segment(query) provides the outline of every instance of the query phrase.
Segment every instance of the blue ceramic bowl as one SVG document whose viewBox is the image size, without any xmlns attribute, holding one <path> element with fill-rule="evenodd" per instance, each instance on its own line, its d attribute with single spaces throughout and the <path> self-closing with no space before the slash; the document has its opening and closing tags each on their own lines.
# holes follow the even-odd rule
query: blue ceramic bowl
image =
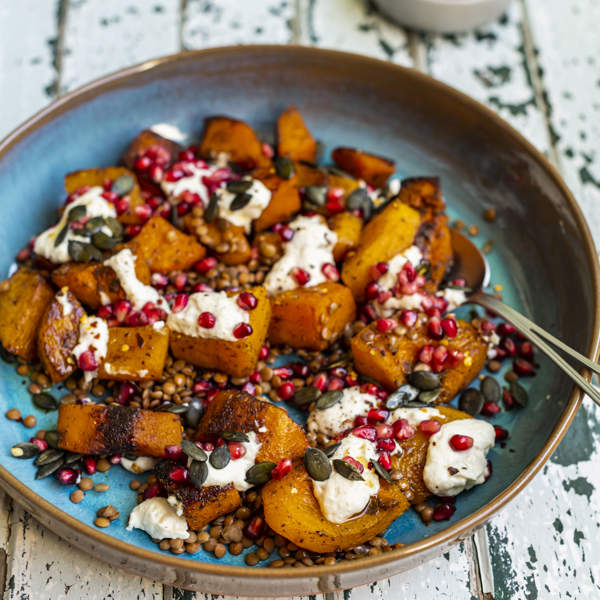
<svg viewBox="0 0 600 600">
<path fill-rule="evenodd" d="M 198 138 L 205 115 L 225 114 L 249 121 L 261 134 L 272 135 L 275 117 L 290 104 L 298 105 L 311 131 L 330 149 L 335 145 L 358 146 L 396 159 L 400 175 L 439 175 L 451 216 L 480 226 L 480 241 L 495 241 L 490 258 L 494 284 L 502 284 L 505 300 L 581 351 L 593 357 L 598 339 L 598 264 L 590 234 L 579 209 L 564 184 L 542 155 L 492 112 L 454 90 L 415 71 L 360 56 L 307 48 L 274 46 L 226 48 L 186 53 L 146 63 L 104 78 L 62 98 L 20 127 L 0 144 L 0 224 L 0 275 L 5 277 L 15 254 L 33 234 L 50 225 L 64 196 L 63 174 L 77 169 L 115 164 L 130 140 L 143 128 L 165 126 L 184 143 Z M 245 567 L 242 556 L 219 559 L 202 551 L 190 558 L 161 552 L 142 531 L 125 531 L 126 517 L 136 501 L 128 486 L 130 475 L 118 467 L 94 479 L 111 483 L 110 501 L 121 510 L 121 519 L 102 532 L 92 526 L 97 508 L 107 500 L 102 494 L 88 494 L 82 504 L 71 504 L 67 491 L 50 478 L 35 482 L 32 463 L 11 458 L 9 448 L 29 435 L 21 424 L 5 421 L 0 446 L 0 484 L 44 524 L 83 549 L 130 570 L 176 585 L 217 593 L 257 595 L 307 594 L 354 586 L 410 568 L 443 550 L 489 517 L 524 487 L 553 451 L 571 421 L 580 402 L 580 394 L 559 371 L 542 359 L 541 375 L 529 382 L 530 406 L 503 414 L 494 421 L 512 432 L 506 448 L 491 451 L 494 473 L 488 483 L 460 496 L 453 520 L 425 527 L 411 510 L 397 520 L 388 531 L 388 540 L 406 544 L 405 548 L 360 561 L 304 570 Z M 0 364 L 0 414 L 12 407 L 37 416 L 40 427 L 54 428 L 56 416 L 34 410 L 24 381 L 9 364 Z M 482 213 L 492 206 L 499 216 L 493 226 L 482 221 Z"/>
</svg>

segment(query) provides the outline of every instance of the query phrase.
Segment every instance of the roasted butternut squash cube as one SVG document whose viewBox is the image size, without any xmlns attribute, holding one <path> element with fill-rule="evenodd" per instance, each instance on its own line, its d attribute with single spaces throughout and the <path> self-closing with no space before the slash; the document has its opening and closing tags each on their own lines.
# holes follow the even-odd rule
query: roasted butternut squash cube
<svg viewBox="0 0 600 600">
<path fill-rule="evenodd" d="M 167 164 L 174 162 L 177 159 L 179 151 L 182 149 L 180 145 L 173 141 L 160 135 L 152 130 L 147 129 L 142 131 L 132 140 L 123 156 L 123 162 L 128 168 L 132 169 L 137 158 L 142 156 L 146 151 L 152 148 L 156 149 L 160 148 L 164 153 L 170 157 Z"/>
<path fill-rule="evenodd" d="M 344 197 L 348 196 L 348 195 L 359 187 L 359 180 L 348 177 L 345 177 L 336 173 L 329 173 L 329 188 L 341 188 L 344 192 Z"/>
<path fill-rule="evenodd" d="M 243 377 L 249 375 L 255 370 L 261 348 L 267 335 L 271 314 L 271 305 L 265 289 L 261 286 L 250 289 L 258 301 L 257 306 L 249 314 L 249 323 L 252 328 L 252 333 L 248 336 L 234 341 L 212 338 L 195 337 L 171 330 L 170 339 L 170 349 L 174 357 L 184 359 L 198 366 L 227 373 L 235 377 Z M 237 295 L 237 291 L 230 294 Z"/>
<path fill-rule="evenodd" d="M 277 463 L 284 458 L 302 457 L 308 444 L 303 429 L 289 417 L 287 411 L 267 401 L 255 397 L 241 391 L 227 390 L 219 393 L 209 404 L 196 432 L 196 440 L 205 441 L 215 441 L 225 431 L 256 432 L 257 440 L 261 445 L 256 458 L 256 462 L 269 461 Z"/>
<path fill-rule="evenodd" d="M 355 367 L 358 372 L 380 382 L 387 390 L 393 390 L 406 382 L 406 377 L 416 363 L 416 354 L 421 347 L 431 342 L 424 326 L 415 330 L 416 335 L 413 340 L 407 336 L 399 337 L 388 332 L 384 333 L 378 331 L 375 324 L 370 324 L 351 339 L 351 346 Z M 459 320 L 457 337 L 447 340 L 447 348 L 458 350 L 464 354 L 464 360 L 457 365 L 447 369 L 440 374 L 440 380 L 442 391 L 438 401 L 442 403 L 447 403 L 473 380 L 484 366 L 487 353 L 487 345 L 476 330 L 470 323 Z"/>
<path fill-rule="evenodd" d="M 30 269 L 22 267 L 4 282 L 5 290 L 0 292 L 0 341 L 3 347 L 10 353 L 31 362 L 37 360 L 37 336 L 40 323 L 48 305 L 54 297 L 54 292 L 52 288 L 40 274 Z"/>
<path fill-rule="evenodd" d="M 272 168 L 263 168 L 257 170 L 252 173 L 252 177 L 261 181 L 271 192 L 271 197 L 270 202 L 253 224 L 255 231 L 262 231 L 272 226 L 277 223 L 288 221 L 300 210 L 301 206 L 295 175 L 286 180 L 278 176 Z"/>
<path fill-rule="evenodd" d="M 442 197 L 440 182 L 438 177 L 415 177 L 402 180 L 400 192 L 397 198 L 421 213 L 425 215 L 433 215 L 441 213 L 445 210 L 445 203 Z"/>
<path fill-rule="evenodd" d="M 208 237 L 211 242 L 206 244 L 213 250 L 219 260 L 225 264 L 230 265 L 246 264 L 251 258 L 252 254 L 251 247 L 247 238 L 243 227 L 235 225 L 223 219 L 220 218 L 215 221 L 207 224 L 208 232 Z M 227 246 L 227 251 L 216 251 Z"/>
<path fill-rule="evenodd" d="M 169 347 L 169 331 L 166 325 L 158 328 L 153 325 L 137 327 L 110 327 L 106 357 L 99 366 L 98 374 L 101 379 L 116 380 L 150 381 L 161 379 Z"/>
<path fill-rule="evenodd" d="M 57 427 L 59 448 L 72 452 L 92 455 L 115 454 L 132 454 L 140 456 L 166 457 L 165 446 L 181 444 L 183 430 L 179 416 L 172 413 L 139 409 L 122 406 L 110 406 L 102 404 L 60 404 Z"/>
<path fill-rule="evenodd" d="M 145 259 L 151 272 L 169 273 L 173 271 L 186 270 L 190 268 L 205 255 L 205 248 L 195 240 L 195 238 L 182 232 L 160 216 L 153 216 L 146 223 L 138 234 L 124 246 Z"/>
<path fill-rule="evenodd" d="M 281 345 L 286 344 L 294 348 L 301 348 L 313 350 L 324 350 L 338 338 L 346 325 L 354 320 L 356 313 L 356 307 L 352 294 L 348 288 L 336 282 L 325 282 L 315 286 L 285 291 L 272 298 L 272 316 L 269 331 L 269 339 L 272 344 Z"/>
<path fill-rule="evenodd" d="M 200 156 L 211 158 L 222 152 L 228 154 L 231 161 L 247 171 L 258 167 L 269 166 L 270 160 L 263 154 L 261 143 L 252 128 L 244 122 L 223 116 L 216 116 L 205 119 L 203 136 L 199 148 Z"/>
<path fill-rule="evenodd" d="M 161 461 L 154 470 L 158 481 L 168 493 L 174 495 L 183 507 L 183 515 L 186 519 L 190 529 L 199 530 L 220 516 L 226 515 L 237 509 L 241 504 L 241 498 L 239 492 L 230 484 L 226 486 L 205 486 L 198 488 L 191 484 L 178 484 L 169 477 L 171 471 L 181 466 L 171 461 Z"/>
<path fill-rule="evenodd" d="M 277 122 L 277 133 L 278 139 L 277 152 L 279 156 L 284 156 L 295 161 L 305 161 L 314 163 L 316 158 L 317 144 L 304 122 L 300 113 L 296 107 L 292 106 L 286 109 L 280 116 Z"/>
<path fill-rule="evenodd" d="M 332 155 L 333 160 L 338 167 L 355 177 L 362 180 L 376 188 L 380 188 L 384 186 L 389 178 L 395 172 L 395 162 L 389 159 L 353 148 L 343 147 L 339 147 L 333 150 Z"/>
<path fill-rule="evenodd" d="M 78 342 L 80 318 L 86 314 L 79 301 L 69 290 L 65 289 L 58 293 L 48 305 L 40 321 L 37 342 L 38 354 L 45 371 L 54 383 L 63 381 L 77 369 L 77 364 L 71 353 Z"/>
<path fill-rule="evenodd" d="M 421 216 L 417 211 L 398 200 L 393 200 L 363 228 L 356 250 L 348 253 L 345 258 L 341 273 L 342 281 L 351 289 L 354 296 L 359 301 L 364 298 L 365 288 L 370 280 L 370 267 L 380 262 L 386 262 L 412 244 L 421 224 Z"/>
<path fill-rule="evenodd" d="M 409 503 L 399 486 L 380 480 L 381 487 L 378 494 L 374 497 L 365 513 L 358 517 L 342 523 L 332 523 L 324 517 L 313 492 L 312 481 L 301 463 L 297 463 L 286 477 L 268 482 L 262 489 L 262 497 L 265 519 L 267 523 L 274 531 L 298 546 L 314 552 L 330 552 L 347 549 L 358 545 L 380 534 L 398 517 L 410 507 Z"/>
<path fill-rule="evenodd" d="M 294 169 L 296 180 L 296 184 L 299 188 L 309 186 L 328 186 L 329 182 L 330 176 L 325 169 L 301 162 L 294 162 Z"/>
<path fill-rule="evenodd" d="M 337 263 L 342 261 L 349 250 L 353 250 L 357 247 L 360 237 L 363 223 L 361 218 L 348 212 L 342 212 L 330 218 L 330 227 L 337 235 L 337 242 L 333 250 L 334 257 Z"/>
</svg>

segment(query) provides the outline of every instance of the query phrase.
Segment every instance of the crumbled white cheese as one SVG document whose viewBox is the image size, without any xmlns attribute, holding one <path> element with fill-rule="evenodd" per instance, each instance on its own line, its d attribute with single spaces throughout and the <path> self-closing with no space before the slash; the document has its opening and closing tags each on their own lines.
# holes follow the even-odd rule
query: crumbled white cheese
<svg viewBox="0 0 600 600">
<path fill-rule="evenodd" d="M 237 459 L 231 459 L 227 465 L 222 469 L 216 469 L 207 461 L 208 474 L 206 479 L 203 484 L 203 487 L 214 486 L 225 486 L 231 483 L 239 491 L 244 491 L 249 489 L 254 486 L 246 481 L 246 472 L 255 464 L 255 460 L 261 446 L 257 439 L 256 432 L 247 432 L 249 442 L 242 442 L 246 452 L 243 456 Z M 209 457 L 212 452 L 206 452 Z"/>
<path fill-rule="evenodd" d="M 169 311 L 168 303 L 161 296 L 156 289 L 149 285 L 142 283 L 137 277 L 135 267 L 135 262 L 137 258 L 130 249 L 126 248 L 116 254 L 105 260 L 103 264 L 113 269 L 119 280 L 121 287 L 132 304 L 134 310 L 140 311 L 146 303 L 151 303 L 162 310 Z"/>
<path fill-rule="evenodd" d="M 441 291 L 436 293 L 436 296 L 445 298 L 448 303 L 447 311 L 452 311 L 459 307 L 467 301 L 467 296 L 464 290 L 458 289 L 445 288 L 445 289 Z"/>
<path fill-rule="evenodd" d="M 71 314 L 73 307 L 72 303 L 69 301 L 68 294 L 68 288 L 66 287 L 59 291 L 56 295 L 57 302 L 61 305 L 62 309 L 62 316 L 65 317 Z"/>
<path fill-rule="evenodd" d="M 131 472 L 140 474 L 152 470 L 157 465 L 158 460 L 152 457 L 144 456 L 139 456 L 132 460 L 122 456 L 121 458 L 120 465 L 125 469 Z"/>
<path fill-rule="evenodd" d="M 162 539 L 166 538 L 175 539 L 187 539 L 189 536 L 188 528 L 186 519 L 182 516 L 178 515 L 176 509 L 170 504 L 166 498 L 160 497 L 154 497 L 144 501 L 136 506 L 130 514 L 128 523 L 127 530 L 131 530 L 135 528 L 145 531 L 152 539 Z"/>
<path fill-rule="evenodd" d="M 188 191 L 199 195 L 205 207 L 208 205 L 209 199 L 208 189 L 203 180 L 204 177 L 210 177 L 218 167 L 214 166 L 197 166 L 206 164 L 200 161 L 196 164 L 191 163 L 186 164 L 186 168 L 193 174 L 189 176 L 183 177 L 174 182 L 163 180 L 161 186 L 166 195 L 171 198 L 175 199 L 184 192 Z"/>
<path fill-rule="evenodd" d="M 374 444 L 368 440 L 349 435 L 342 440 L 340 446 L 330 459 L 342 459 L 348 455 L 365 466 L 362 475 L 363 481 L 349 480 L 333 470 L 329 478 L 324 481 L 312 481 L 314 493 L 324 516 L 328 521 L 335 523 L 343 523 L 360 514 L 367 506 L 371 497 L 379 492 L 380 485 L 378 475 L 372 470 L 368 468 L 369 461 L 376 460 L 376 449 Z"/>
<path fill-rule="evenodd" d="M 319 410 L 315 409 L 310 412 L 307 422 L 307 428 L 309 432 L 316 434 L 321 433 L 328 437 L 332 437 L 344 430 L 353 426 L 353 421 L 356 416 L 366 415 L 371 408 L 376 404 L 377 400 L 373 395 L 361 392 L 359 386 L 355 386 L 343 390 L 341 400 L 335 404 L 323 410 Z"/>
<path fill-rule="evenodd" d="M 68 251 L 69 241 L 78 241 L 89 244 L 90 238 L 75 234 L 71 228 L 67 228 L 67 233 L 59 244 L 55 246 L 55 241 L 58 235 L 67 224 L 68 212 L 77 206 L 86 206 L 86 217 L 116 217 L 116 211 L 113 205 L 100 195 L 105 191 L 99 186 L 94 186 L 66 206 L 58 223 L 37 236 L 34 245 L 34 252 L 54 263 L 65 263 L 71 261 Z"/>
<path fill-rule="evenodd" d="M 426 487 L 434 494 L 441 496 L 454 496 L 465 490 L 484 482 L 488 474 L 488 468 L 486 458 L 488 452 L 495 442 L 495 431 L 492 425 L 484 421 L 476 419 L 461 419 L 444 424 L 439 431 L 430 437 L 423 477 Z M 455 451 L 448 441 L 455 435 L 465 435 L 473 438 L 473 446 L 467 450 Z"/>
<path fill-rule="evenodd" d="M 226 292 L 221 292 L 199 292 L 190 295 L 186 306 L 182 311 L 169 314 L 167 321 L 168 329 L 193 337 L 198 337 L 236 341 L 238 340 L 233 334 L 233 329 L 240 323 L 248 323 L 250 319 L 248 312 L 237 305 L 237 296 L 228 296 Z M 211 328 L 201 327 L 198 323 L 199 315 L 204 312 L 210 312 L 215 318 L 215 325 Z"/>
<path fill-rule="evenodd" d="M 88 317 L 84 315 L 81 319 L 79 325 L 79 334 L 78 343 L 73 350 L 73 355 L 79 364 L 79 357 L 85 352 L 90 350 L 93 354 L 100 365 L 106 356 L 109 336 L 108 326 L 106 321 L 96 316 Z M 93 371 L 84 371 L 84 377 L 85 381 L 91 381 L 97 374 L 97 370 Z"/>
<path fill-rule="evenodd" d="M 309 274 L 310 278 L 305 287 L 313 286 L 328 280 L 321 270 L 324 264 L 336 264 L 333 255 L 333 249 L 337 241 L 337 234 L 329 229 L 322 217 L 317 215 L 312 217 L 300 216 L 288 225 L 294 230 L 294 237 L 284 245 L 284 254 L 273 266 L 265 278 L 264 285 L 271 297 L 283 291 L 295 289 L 300 286 L 292 274 L 294 268 L 301 268 Z"/>
<path fill-rule="evenodd" d="M 251 229 L 252 221 L 258 218 L 269 203 L 271 198 L 271 192 L 261 181 L 252 179 L 252 185 L 245 193 L 249 194 L 251 198 L 247 204 L 242 208 L 238 210 L 231 210 L 230 207 L 237 194 L 230 192 L 225 188 L 218 188 L 215 193 L 219 196 L 218 209 L 220 217 L 239 227 L 243 227 L 246 233 L 250 233 Z"/>
<path fill-rule="evenodd" d="M 174 508 L 177 515 L 178 516 L 182 516 L 184 511 L 184 507 L 182 503 L 179 501 L 175 495 L 169 495 L 167 498 L 167 502 Z"/>
<path fill-rule="evenodd" d="M 400 407 L 393 410 L 388 418 L 388 423 L 393 423 L 400 419 L 406 419 L 412 427 L 417 427 L 421 422 L 438 417 L 442 417 L 442 416 L 438 409 L 434 407 L 424 407 L 420 408 L 416 407 Z"/>
</svg>

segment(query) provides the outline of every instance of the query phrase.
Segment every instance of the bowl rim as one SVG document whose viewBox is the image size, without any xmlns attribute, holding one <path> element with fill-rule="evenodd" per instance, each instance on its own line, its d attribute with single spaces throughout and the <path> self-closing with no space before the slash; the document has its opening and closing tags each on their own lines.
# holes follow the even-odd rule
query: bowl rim
<svg viewBox="0 0 600 600">
<path fill-rule="evenodd" d="M 52 504 L 29 488 L 0 464 L 0 485 L 18 502 L 36 506 L 50 517 L 59 520 L 63 526 L 80 534 L 101 545 L 171 569 L 186 569 L 197 573 L 238 580 L 263 578 L 267 584 L 277 581 L 339 576 L 344 573 L 367 571 L 434 549 L 437 545 L 441 548 L 462 539 L 480 526 L 524 489 L 551 456 L 569 427 L 582 401 L 584 393 L 574 386 L 560 418 L 541 450 L 512 483 L 488 503 L 442 531 L 392 551 L 357 561 L 347 561 L 328 566 L 314 566 L 307 570 L 290 567 L 272 568 L 267 566 L 259 568 L 203 562 L 144 549 L 134 544 L 117 539 L 79 520 Z M 566 200 L 581 238 L 586 257 L 592 267 L 591 277 L 594 294 L 593 336 L 586 353 L 591 360 L 598 360 L 600 329 L 600 265 L 591 233 L 580 207 L 558 171 L 538 149 L 507 122 L 489 108 L 462 92 L 418 70 L 360 54 L 293 44 L 285 45 L 255 45 L 225 46 L 195 50 L 188 50 L 148 60 L 110 73 L 83 85 L 51 102 L 5 136 L 0 142 L 0 160 L 20 141 L 46 123 L 114 87 L 118 87 L 130 77 L 163 65 L 193 61 L 198 57 L 245 54 L 250 56 L 273 52 L 308 59 L 328 58 L 333 60 L 354 61 L 358 67 L 382 67 L 416 80 L 469 107 L 501 128 L 536 161 L 551 179 Z M 590 373 L 582 368 L 581 372 L 589 381 Z M 379 575 L 374 571 L 371 580 Z M 393 567 L 387 575 L 392 575 Z"/>
</svg>

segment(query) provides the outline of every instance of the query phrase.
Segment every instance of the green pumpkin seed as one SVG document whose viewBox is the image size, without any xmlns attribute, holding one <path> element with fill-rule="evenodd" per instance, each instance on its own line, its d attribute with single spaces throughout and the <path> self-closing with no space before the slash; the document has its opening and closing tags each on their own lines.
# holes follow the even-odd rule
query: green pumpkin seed
<svg viewBox="0 0 600 600">
<path fill-rule="evenodd" d="M 413 386 L 405 384 L 396 389 L 386 400 L 386 408 L 389 410 L 393 410 L 415 399 L 419 393 L 419 389 Z"/>
<path fill-rule="evenodd" d="M 169 412 L 180 415 L 185 413 L 189 408 L 187 404 L 166 404 L 161 406 L 160 410 L 162 411 Z"/>
<path fill-rule="evenodd" d="M 294 173 L 294 167 L 293 162 L 289 159 L 285 157 L 277 157 L 274 164 L 277 175 L 283 179 L 287 180 L 291 178 Z"/>
<path fill-rule="evenodd" d="M 50 394 L 46 392 L 41 392 L 32 396 L 32 400 L 35 406 L 46 412 L 49 412 L 57 409 L 60 403 Z"/>
<path fill-rule="evenodd" d="M 187 410 L 184 417 L 186 425 L 193 428 L 197 427 L 200 419 L 203 415 L 205 411 L 204 406 L 202 402 L 199 398 L 193 398 L 190 402 Z"/>
<path fill-rule="evenodd" d="M 377 475 L 389 483 L 394 483 L 388 471 L 377 461 L 370 461 L 372 466 Z"/>
<path fill-rule="evenodd" d="M 49 476 L 56 472 L 56 471 L 63 466 L 63 462 L 61 460 L 45 464 L 39 467 L 35 475 L 35 479 L 38 480 Z"/>
<path fill-rule="evenodd" d="M 189 457 L 196 461 L 203 462 L 207 461 L 208 457 L 204 450 L 196 445 L 196 444 L 188 440 L 182 440 L 181 444 L 181 448 L 184 453 Z"/>
<path fill-rule="evenodd" d="M 292 402 L 294 405 L 299 407 L 306 406 L 317 400 L 321 392 L 318 388 L 310 386 L 306 386 L 308 387 L 301 388 L 295 392 L 292 398 Z"/>
<path fill-rule="evenodd" d="M 129 175 L 123 175 L 115 179 L 111 187 L 111 191 L 122 197 L 130 193 L 134 187 L 135 182 L 133 177 Z"/>
<path fill-rule="evenodd" d="M 67 214 L 67 220 L 69 223 L 80 219 L 86 216 L 87 212 L 87 209 L 85 205 L 77 205 L 69 210 Z"/>
<path fill-rule="evenodd" d="M 11 363 L 15 363 L 17 360 L 15 356 L 7 350 L 0 344 L 0 358 L 5 362 L 10 364 Z"/>
<path fill-rule="evenodd" d="M 338 167 L 334 166 L 331 166 L 327 168 L 327 170 L 330 174 L 337 175 L 337 176 L 353 180 L 357 179 L 352 175 Z"/>
<path fill-rule="evenodd" d="M 323 410 L 327 409 L 341 401 L 343 394 L 342 390 L 332 390 L 327 392 L 319 397 L 315 404 L 315 410 Z"/>
<path fill-rule="evenodd" d="M 224 445 L 218 447 L 210 454 L 209 461 L 212 466 L 216 469 L 222 469 L 226 467 L 229 463 L 231 458 L 230 452 L 227 444 L 222 444 Z"/>
<path fill-rule="evenodd" d="M 271 472 L 276 466 L 274 462 L 266 461 L 257 463 L 249 468 L 246 472 L 246 481 L 254 485 L 262 485 L 271 479 Z"/>
<path fill-rule="evenodd" d="M 105 223 L 105 218 L 97 216 L 90 219 L 84 226 L 85 231 L 90 234 L 93 234 L 101 230 Z"/>
<path fill-rule="evenodd" d="M 228 192 L 235 194 L 241 194 L 247 192 L 252 186 L 253 182 L 249 179 L 242 179 L 240 180 L 232 180 L 226 183 L 226 188 Z"/>
<path fill-rule="evenodd" d="M 71 464 L 76 462 L 80 460 L 83 456 L 83 454 L 77 453 L 67 453 L 65 460 L 64 459 L 65 464 Z"/>
<path fill-rule="evenodd" d="M 196 487 L 201 488 L 203 484 L 206 480 L 208 475 L 208 467 L 206 463 L 206 457 L 204 461 L 193 460 L 188 470 L 188 473 L 190 480 Z"/>
<path fill-rule="evenodd" d="M 55 430 L 50 430 L 45 433 L 44 439 L 51 448 L 58 448 L 58 432 Z"/>
<path fill-rule="evenodd" d="M 354 481 L 364 481 L 364 479 L 359 471 L 355 466 L 348 462 L 344 460 L 338 459 L 333 459 L 333 467 L 338 474 L 349 480 Z"/>
<path fill-rule="evenodd" d="M 91 244 L 72 240 L 68 244 L 68 252 L 71 259 L 76 262 L 85 262 L 98 261 L 102 260 L 103 256 L 101 252 Z"/>
<path fill-rule="evenodd" d="M 486 376 L 481 382 L 480 388 L 482 393 L 486 400 L 492 402 L 496 403 L 500 402 L 502 395 L 500 384 L 494 378 L 490 376 Z"/>
<path fill-rule="evenodd" d="M 421 408 L 430 407 L 431 403 L 426 403 L 418 400 L 414 400 L 414 401 L 407 402 L 404 406 L 406 408 Z"/>
<path fill-rule="evenodd" d="M 372 201 L 366 189 L 359 187 L 351 192 L 346 199 L 346 208 L 351 211 L 356 210 L 361 210 L 365 221 L 369 219 L 372 213 L 373 205 Z"/>
<path fill-rule="evenodd" d="M 313 480 L 320 481 L 325 481 L 330 477 L 332 470 L 331 464 L 326 454 L 322 451 L 316 448 L 307 448 L 304 457 L 304 465 L 309 475 Z"/>
<path fill-rule="evenodd" d="M 57 461 L 62 459 L 64 455 L 64 451 L 53 448 L 48 448 L 48 449 L 40 453 L 34 461 L 33 464 L 36 466 L 40 466 Z"/>
<path fill-rule="evenodd" d="M 92 243 L 99 250 L 110 250 L 117 245 L 117 241 L 115 238 L 111 237 L 102 231 L 100 231 L 92 236 Z"/>
<path fill-rule="evenodd" d="M 321 207 L 325 205 L 327 200 L 328 187 L 326 186 L 309 185 L 304 187 L 305 197 L 307 202 L 317 207 Z"/>
<path fill-rule="evenodd" d="M 431 404 L 435 402 L 439 397 L 443 388 L 439 387 L 435 389 L 423 391 L 419 394 L 418 399 L 422 402 L 426 404 Z"/>
<path fill-rule="evenodd" d="M 107 217 L 105 220 L 106 226 L 112 231 L 113 237 L 117 238 L 121 238 L 123 234 L 123 227 L 121 223 L 116 218 L 112 217 Z"/>
<path fill-rule="evenodd" d="M 440 379 L 438 375 L 430 371 L 423 371 L 419 370 L 408 374 L 407 378 L 410 383 L 420 390 L 432 390 L 440 386 Z"/>
<path fill-rule="evenodd" d="M 234 211 L 240 210 L 246 206 L 252 199 L 252 195 L 247 193 L 238 193 L 232 201 L 229 207 L 229 210 Z"/>
<path fill-rule="evenodd" d="M 323 453 L 329 458 L 331 458 L 338 448 L 341 446 L 341 441 L 340 443 L 336 443 L 327 447 L 323 448 Z"/>
<path fill-rule="evenodd" d="M 218 207 L 220 196 L 216 191 L 211 196 L 207 207 L 204 213 L 204 218 L 205 222 L 209 223 L 213 221 L 217 215 L 218 211 Z"/>
<path fill-rule="evenodd" d="M 53 246 L 57 247 L 63 242 L 66 237 L 67 233 L 69 229 L 69 225 L 65 225 L 60 231 L 56 237 Z"/>
<path fill-rule="evenodd" d="M 524 387 L 514 380 L 510 385 L 509 391 L 514 398 L 517 403 L 522 407 L 526 406 L 528 402 L 528 394 Z"/>
<path fill-rule="evenodd" d="M 13 457 L 21 459 L 28 459 L 38 455 L 40 453 L 40 449 L 38 445 L 31 443 L 26 442 L 22 443 L 19 443 L 11 447 L 11 453 Z"/>
<path fill-rule="evenodd" d="M 220 435 L 224 440 L 232 442 L 249 442 L 250 440 L 246 433 L 234 431 L 225 431 Z"/>
<path fill-rule="evenodd" d="M 463 391 L 459 399 L 459 409 L 473 416 L 479 414 L 483 406 L 484 400 L 483 396 L 476 388 L 470 388 Z"/>
<path fill-rule="evenodd" d="M 431 266 L 429 262 L 427 261 L 422 261 L 415 269 L 418 275 L 424 276 L 425 278 L 429 278 L 431 274 Z"/>
</svg>

